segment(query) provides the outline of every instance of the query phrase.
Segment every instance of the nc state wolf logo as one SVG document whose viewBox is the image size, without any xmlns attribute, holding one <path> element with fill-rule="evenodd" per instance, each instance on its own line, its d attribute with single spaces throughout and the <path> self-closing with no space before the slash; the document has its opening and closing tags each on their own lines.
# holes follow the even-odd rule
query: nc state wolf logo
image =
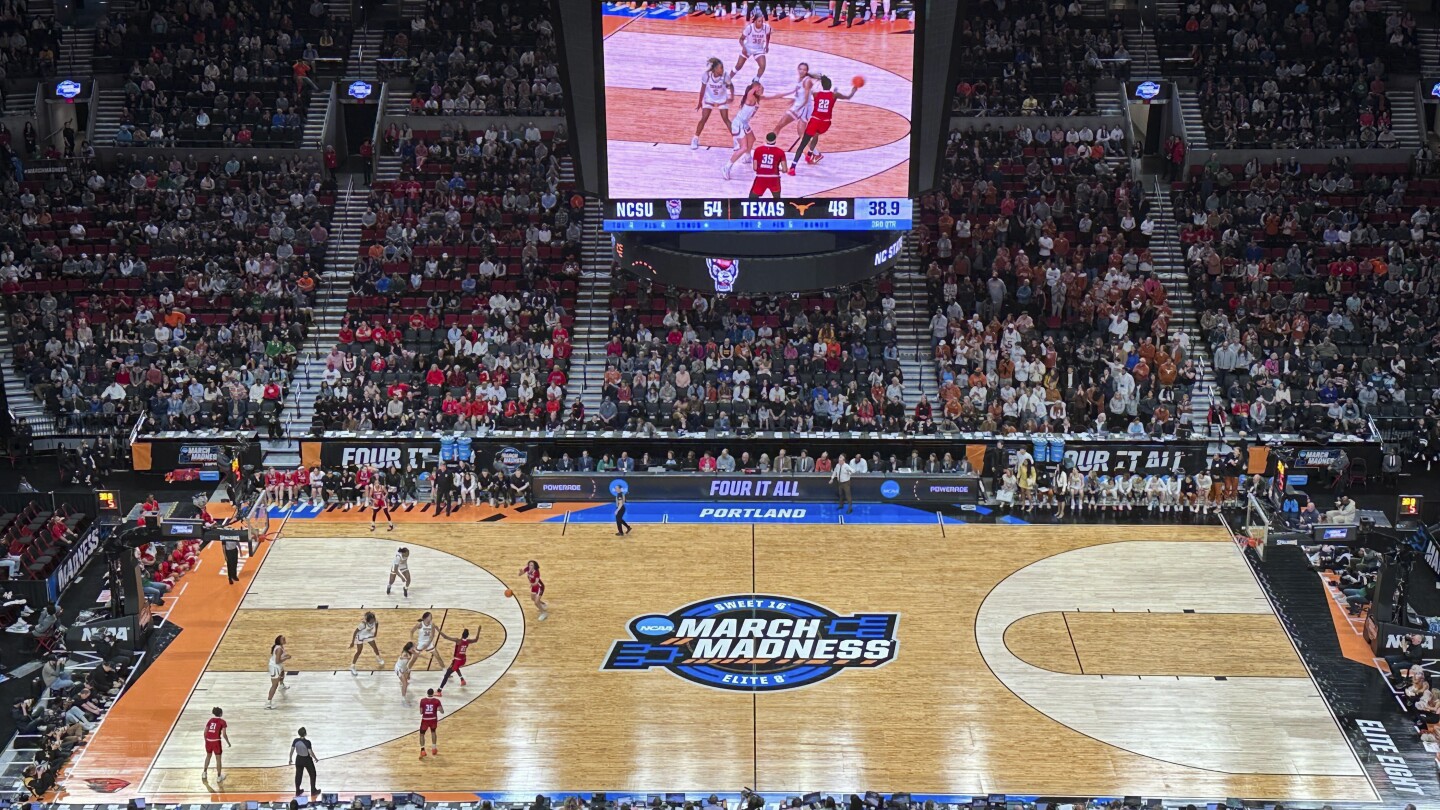
<svg viewBox="0 0 1440 810">
<path fill-rule="evenodd" d="M 114 793 L 124 788 L 128 787 L 131 783 L 125 780 L 116 778 L 94 778 L 86 780 L 87 787 L 93 792 L 102 793 Z"/>
<path fill-rule="evenodd" d="M 706 263 L 709 274 L 714 283 L 716 293 L 728 293 L 732 292 L 740 271 L 740 263 L 738 259 L 706 258 Z"/>
</svg>

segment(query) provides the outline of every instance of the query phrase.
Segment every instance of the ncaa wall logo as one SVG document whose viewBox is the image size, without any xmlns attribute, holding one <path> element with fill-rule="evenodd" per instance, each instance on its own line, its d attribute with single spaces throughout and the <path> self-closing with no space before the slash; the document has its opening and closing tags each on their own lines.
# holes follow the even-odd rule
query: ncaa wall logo
<svg viewBox="0 0 1440 810">
<path fill-rule="evenodd" d="M 612 496 L 616 496 L 624 494 L 628 494 L 628 484 L 624 479 L 618 478 L 612 480 L 608 486 L 608 490 Z"/>
<path fill-rule="evenodd" d="M 820 605 L 786 597 L 756 594 L 720 597 L 690 604 L 667 615 L 644 615 L 631 620 L 629 630 L 634 640 L 615 641 L 601 670 L 635 671 L 663 667 L 679 677 L 705 686 L 743 692 L 777 691 L 811 685 L 851 668 L 874 668 L 892 661 L 899 647 L 896 635 L 898 613 L 840 615 Z"/>
</svg>

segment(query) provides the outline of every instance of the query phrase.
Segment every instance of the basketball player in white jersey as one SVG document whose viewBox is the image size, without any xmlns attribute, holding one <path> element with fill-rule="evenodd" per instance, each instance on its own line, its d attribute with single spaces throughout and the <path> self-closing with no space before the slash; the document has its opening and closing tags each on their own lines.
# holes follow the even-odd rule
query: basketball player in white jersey
<svg viewBox="0 0 1440 810">
<path fill-rule="evenodd" d="M 810 117 L 811 107 L 811 94 L 815 79 L 811 74 L 808 63 L 802 62 L 796 65 L 797 77 L 794 87 L 769 98 L 793 97 L 793 103 L 782 115 L 770 132 L 778 134 L 792 122 L 796 123 L 798 130 L 802 133 Z"/>
<path fill-rule="evenodd" d="M 757 66 L 756 80 L 764 75 L 766 68 L 766 58 L 773 29 L 766 20 L 763 11 L 757 7 L 749 14 L 749 19 L 739 38 L 741 52 L 733 72 L 737 74 L 746 63 L 748 58 L 755 58 Z"/>
<path fill-rule="evenodd" d="M 722 176 L 727 180 L 731 179 L 731 169 L 736 161 L 749 156 L 755 140 L 754 134 L 751 128 L 751 121 L 758 110 L 759 103 L 764 97 L 764 86 L 757 80 L 753 80 L 744 93 L 739 110 L 731 125 L 734 151 L 722 170 Z"/>
<path fill-rule="evenodd" d="M 701 135 L 713 109 L 718 110 L 726 129 L 731 128 L 728 106 L 734 94 L 733 75 L 725 70 L 720 59 L 712 57 L 708 60 L 706 72 L 703 74 L 696 109 L 701 112 L 691 144 L 691 149 L 698 149 Z"/>
</svg>

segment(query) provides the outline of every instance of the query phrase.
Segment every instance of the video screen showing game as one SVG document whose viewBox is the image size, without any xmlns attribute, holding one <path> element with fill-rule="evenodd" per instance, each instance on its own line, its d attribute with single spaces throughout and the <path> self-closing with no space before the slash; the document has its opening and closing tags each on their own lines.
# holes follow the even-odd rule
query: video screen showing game
<svg viewBox="0 0 1440 810">
<path fill-rule="evenodd" d="M 779 3 L 607 3 L 603 5 L 603 57 L 609 198 L 618 199 L 785 197 L 790 198 L 902 198 L 908 196 L 915 29 L 912 11 L 892 19 L 881 14 L 865 22 L 806 13 Z"/>
</svg>

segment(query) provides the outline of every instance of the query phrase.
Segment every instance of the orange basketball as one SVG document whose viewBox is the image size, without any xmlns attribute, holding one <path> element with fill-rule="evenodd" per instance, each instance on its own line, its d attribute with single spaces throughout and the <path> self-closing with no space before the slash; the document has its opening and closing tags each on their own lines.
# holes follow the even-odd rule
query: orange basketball
<svg viewBox="0 0 1440 810">
<path fill-rule="evenodd" d="M 862 76 L 856 76 L 852 78 L 852 87 L 863 87 L 865 84 L 865 78 Z"/>
<path fill-rule="evenodd" d="M 507 598 L 513 597 L 513 591 L 510 589 L 506 589 L 504 592 L 504 596 Z"/>
</svg>

